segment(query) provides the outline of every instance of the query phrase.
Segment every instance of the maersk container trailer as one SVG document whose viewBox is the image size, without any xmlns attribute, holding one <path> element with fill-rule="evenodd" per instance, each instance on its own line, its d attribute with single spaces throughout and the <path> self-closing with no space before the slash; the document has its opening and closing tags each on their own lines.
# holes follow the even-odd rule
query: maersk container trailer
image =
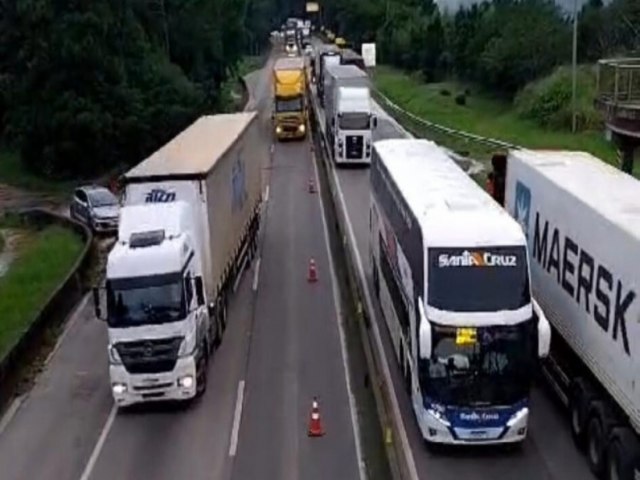
<svg viewBox="0 0 640 480">
<path fill-rule="evenodd" d="M 550 360 L 546 372 L 554 387 L 569 407 L 572 433 L 578 444 L 586 447 L 591 470 L 611 480 L 640 478 L 638 433 L 640 428 L 640 301 L 637 294 L 640 287 L 640 181 L 586 153 L 554 151 L 511 151 L 506 162 L 505 208 L 519 221 L 527 236 L 532 258 L 531 269 L 534 293 L 557 334 L 553 336 Z"/>
</svg>

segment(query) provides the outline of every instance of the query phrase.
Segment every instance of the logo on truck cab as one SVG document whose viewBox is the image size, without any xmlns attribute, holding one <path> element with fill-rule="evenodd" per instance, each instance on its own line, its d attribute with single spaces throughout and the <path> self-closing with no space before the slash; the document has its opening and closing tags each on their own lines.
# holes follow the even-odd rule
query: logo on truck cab
<svg viewBox="0 0 640 480">
<path fill-rule="evenodd" d="M 517 267 L 517 257 L 514 255 L 506 255 L 494 254 L 489 252 L 475 251 L 464 251 L 461 255 L 442 254 L 438 256 L 438 264 L 440 268 L 449 267 Z"/>
<path fill-rule="evenodd" d="M 167 190 L 160 188 L 154 188 L 146 194 L 145 199 L 145 203 L 167 203 L 172 202 L 176 200 L 176 192 Z"/>
</svg>

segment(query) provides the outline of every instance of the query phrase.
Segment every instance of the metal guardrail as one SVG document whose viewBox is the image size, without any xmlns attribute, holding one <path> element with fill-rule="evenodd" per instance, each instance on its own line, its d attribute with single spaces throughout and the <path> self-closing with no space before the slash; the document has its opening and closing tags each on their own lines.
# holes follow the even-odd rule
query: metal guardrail
<svg viewBox="0 0 640 480">
<path fill-rule="evenodd" d="M 437 131 L 462 138 L 466 140 L 473 141 L 500 148 L 511 149 L 518 149 L 523 147 L 513 144 L 489 137 L 485 137 L 468 132 L 451 128 L 429 121 L 414 114 L 404 109 L 395 103 L 383 94 L 378 89 L 372 88 L 373 95 L 381 100 L 386 106 L 399 113 L 409 118 L 419 124 Z"/>
</svg>

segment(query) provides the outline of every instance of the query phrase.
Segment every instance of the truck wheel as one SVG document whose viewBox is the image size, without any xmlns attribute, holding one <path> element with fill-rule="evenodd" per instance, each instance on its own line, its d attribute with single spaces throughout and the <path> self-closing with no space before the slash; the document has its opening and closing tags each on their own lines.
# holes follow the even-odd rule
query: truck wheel
<svg viewBox="0 0 640 480">
<path fill-rule="evenodd" d="M 605 480 L 634 480 L 635 476 L 635 469 L 640 467 L 640 444 L 636 436 L 629 428 L 624 427 L 614 429 L 609 439 L 609 445 L 607 455 L 607 464 L 605 474 Z"/>
<path fill-rule="evenodd" d="M 201 351 L 203 352 L 198 360 L 196 368 L 196 397 L 201 397 L 205 392 L 207 388 L 208 366 L 208 356 L 209 358 L 206 342 L 203 342 L 202 349 Z"/>
<path fill-rule="evenodd" d="M 589 403 L 596 397 L 587 382 L 578 377 L 573 383 L 570 394 L 569 403 L 571 433 L 575 443 L 580 449 L 584 449 L 586 443 L 587 415 Z"/>
<path fill-rule="evenodd" d="M 591 470 L 598 478 L 602 478 L 606 465 L 606 456 L 608 448 L 608 441 L 609 433 L 615 425 L 615 419 L 604 402 L 600 401 L 592 401 L 590 407 L 590 412 L 587 431 L 587 453 L 588 463 Z"/>
</svg>

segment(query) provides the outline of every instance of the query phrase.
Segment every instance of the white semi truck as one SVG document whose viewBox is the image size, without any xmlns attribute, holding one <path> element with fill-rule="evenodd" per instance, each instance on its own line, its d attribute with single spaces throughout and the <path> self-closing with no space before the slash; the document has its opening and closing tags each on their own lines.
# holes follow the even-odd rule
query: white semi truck
<svg viewBox="0 0 640 480">
<path fill-rule="evenodd" d="M 544 370 L 545 375 L 568 408 L 570 428 L 577 445 L 586 449 L 589 465 L 596 475 L 607 480 L 637 480 L 640 476 L 640 298 L 640 182 L 588 154 L 580 152 L 516 150 L 493 159 L 494 168 L 491 173 L 495 197 L 521 225 L 527 237 L 532 256 L 531 268 L 533 291 L 547 315 L 554 331 L 549 358 Z"/>
<path fill-rule="evenodd" d="M 220 343 L 226 323 L 228 301 L 235 282 L 255 253 L 260 218 L 262 161 L 268 154 L 261 139 L 256 112 L 201 117 L 176 137 L 124 176 L 125 188 L 117 241 L 108 257 L 104 287 L 93 289 L 96 315 L 107 322 L 109 368 L 112 394 L 119 407 L 141 402 L 159 400 L 186 400 L 202 394 L 207 386 L 207 361 L 214 348 Z"/>
<path fill-rule="evenodd" d="M 367 74 L 354 65 L 329 65 L 325 73 L 325 124 L 324 129 L 329 149 L 336 164 L 367 164 L 371 163 L 372 141 L 372 133 L 377 125 L 377 119 L 374 113 Z"/>
<path fill-rule="evenodd" d="M 525 236 L 518 224 L 435 143 L 426 140 L 394 139 L 375 142 L 371 168 L 370 251 L 373 284 L 421 433 L 427 444 L 489 444 L 522 442 L 527 434 L 530 389 L 540 358 L 547 356 L 550 339 L 550 325 L 530 293 L 529 254 Z"/>
</svg>

